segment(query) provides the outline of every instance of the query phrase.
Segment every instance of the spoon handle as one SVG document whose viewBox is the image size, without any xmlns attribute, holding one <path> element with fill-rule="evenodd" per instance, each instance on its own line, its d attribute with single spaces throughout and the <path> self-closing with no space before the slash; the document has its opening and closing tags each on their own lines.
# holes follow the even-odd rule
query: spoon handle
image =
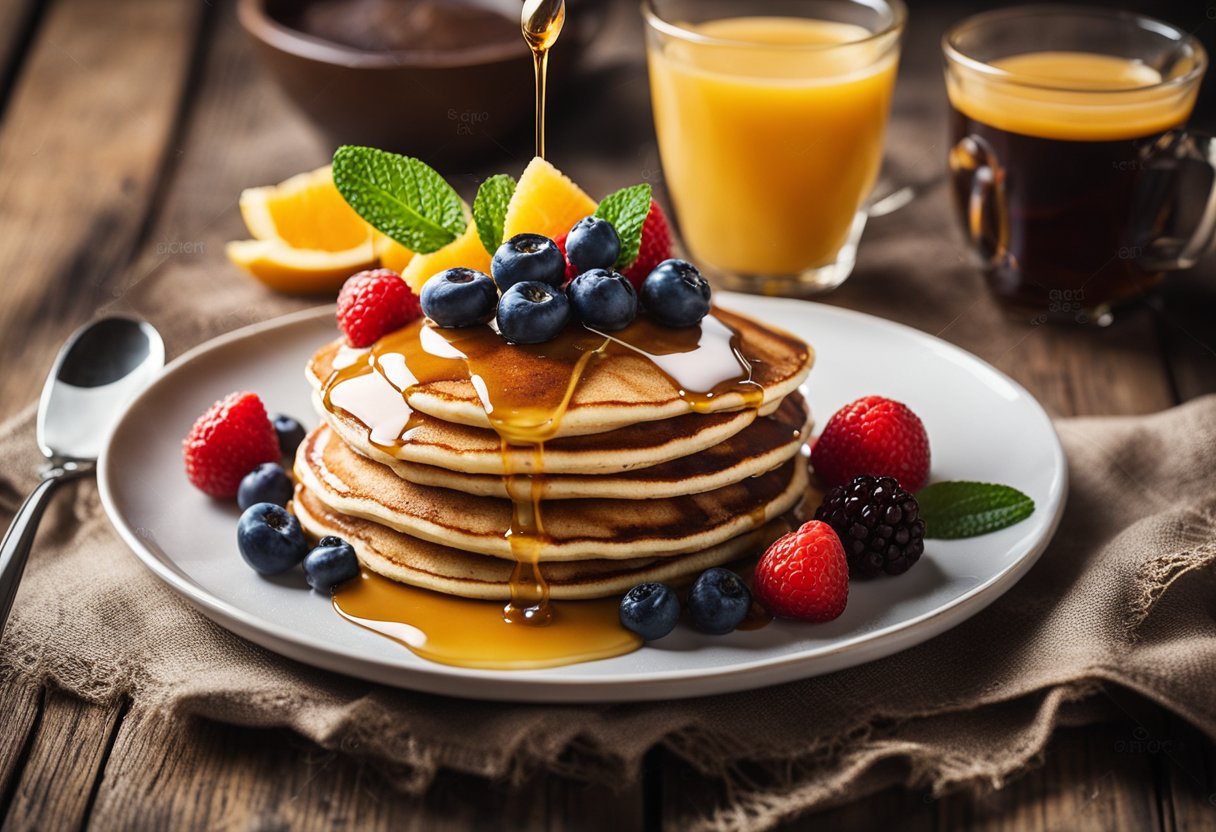
<svg viewBox="0 0 1216 832">
<path fill-rule="evenodd" d="M 0 545 L 0 636 L 2 636 L 15 595 L 41 518 L 55 490 L 66 479 L 61 475 L 47 477 L 35 489 L 26 500 L 16 514 Z"/>
</svg>

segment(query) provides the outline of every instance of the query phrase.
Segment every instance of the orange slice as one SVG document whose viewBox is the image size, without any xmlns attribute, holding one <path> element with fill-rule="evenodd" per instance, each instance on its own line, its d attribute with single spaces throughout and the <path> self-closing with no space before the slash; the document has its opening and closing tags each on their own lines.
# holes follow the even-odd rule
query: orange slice
<svg viewBox="0 0 1216 832">
<path fill-rule="evenodd" d="M 545 160 L 538 157 L 531 161 L 521 176 L 508 207 L 504 224 L 503 239 L 508 239 L 516 234 L 528 232 L 554 237 L 567 233 L 575 222 L 595 212 L 597 203 L 571 180 Z"/>
<path fill-rule="evenodd" d="M 464 267 L 475 269 L 489 274 L 491 257 L 483 245 L 477 232 L 476 224 L 470 221 L 464 233 L 454 241 L 432 253 L 415 255 L 401 273 L 408 285 L 417 293 L 421 292 L 423 284 L 434 275 L 449 268 Z"/>
</svg>

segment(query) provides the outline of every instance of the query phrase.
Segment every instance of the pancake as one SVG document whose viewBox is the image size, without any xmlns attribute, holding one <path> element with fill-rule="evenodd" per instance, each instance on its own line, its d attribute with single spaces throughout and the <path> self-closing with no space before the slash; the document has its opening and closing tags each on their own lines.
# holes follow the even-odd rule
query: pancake
<svg viewBox="0 0 1216 832">
<path fill-rule="evenodd" d="M 538 499 L 549 500 L 600 498 L 625 500 L 668 498 L 714 490 L 770 471 L 798 454 L 810 433 L 809 414 L 802 397 L 797 394 L 786 399 L 772 416 L 762 417 L 734 436 L 701 451 L 656 465 L 624 472 L 593 475 L 561 475 L 549 473 L 549 447 L 544 450 L 545 474 L 534 482 L 528 477 L 467 474 L 438 467 L 399 461 L 385 455 L 365 454 L 386 464 L 401 478 L 420 485 L 452 489 L 473 495 L 522 500 Z M 365 449 L 352 442 L 347 442 L 353 450 L 364 454 Z"/>
<path fill-rule="evenodd" d="M 718 414 L 690 414 L 618 429 L 610 432 L 557 438 L 545 443 L 543 463 L 545 475 L 592 475 L 624 472 L 696 454 L 726 440 L 752 424 L 758 411 L 748 409 Z M 421 413 L 406 414 L 402 419 L 411 423 L 403 438 L 391 444 L 375 443 L 366 425 L 344 410 L 327 411 L 315 395 L 313 401 L 320 415 L 342 439 L 365 456 L 385 464 L 400 461 L 421 466 L 433 466 L 472 475 L 506 476 L 508 467 L 515 474 L 532 473 L 535 458 L 531 447 L 507 446 L 505 462 L 502 439 L 492 430 L 448 423 Z M 391 396 L 400 399 L 400 394 L 385 382 Z"/>
<path fill-rule="evenodd" d="M 540 553 L 540 561 L 658 557 L 689 553 L 711 547 L 763 525 L 793 507 L 805 494 L 808 476 L 804 461 L 798 456 L 767 473 L 702 494 L 651 500 L 559 500 L 544 504 L 544 530 L 549 540 Z M 326 425 L 314 429 L 300 446 L 296 459 L 296 477 L 320 501 L 338 513 L 366 518 L 415 537 L 509 560 L 514 559 L 505 533 L 511 522 L 511 502 L 409 483 L 383 465 L 364 458 L 340 441 Z"/>
<path fill-rule="evenodd" d="M 372 374 L 381 375 L 403 394 L 409 408 L 447 422 L 492 429 L 517 442 L 592 434 L 683 415 L 692 410 L 715 413 L 772 405 L 796 390 L 810 370 L 814 352 L 799 338 L 737 314 L 717 309 L 698 326 L 679 329 L 664 328 L 643 317 L 611 337 L 573 325 L 552 341 L 537 345 L 512 345 L 487 326 L 442 331 L 420 320 L 382 338 L 370 350 L 351 350 L 338 339 L 316 352 L 306 371 L 315 389 L 324 393 L 326 409 L 342 408 L 385 437 L 388 445 L 407 427 L 408 413 L 385 411 L 357 379 Z"/>
<path fill-rule="evenodd" d="M 397 532 L 371 521 L 334 512 L 303 486 L 299 487 L 292 507 L 304 528 L 314 536 L 337 535 L 351 543 L 364 567 L 394 581 L 467 598 L 506 601 L 511 598 L 508 583 L 514 565 L 510 561 L 480 556 Z M 541 569 L 549 585 L 550 597 L 557 600 L 582 600 L 621 594 L 642 581 L 675 582 L 709 568 L 757 553 L 790 528 L 783 519 L 774 520 L 755 530 L 701 551 L 671 557 L 546 563 Z"/>
</svg>

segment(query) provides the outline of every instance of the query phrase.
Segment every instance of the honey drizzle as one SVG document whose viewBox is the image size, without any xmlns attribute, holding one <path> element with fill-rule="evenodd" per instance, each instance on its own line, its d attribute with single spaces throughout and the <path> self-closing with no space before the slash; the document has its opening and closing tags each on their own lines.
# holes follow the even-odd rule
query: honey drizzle
<svg viewBox="0 0 1216 832">
<path fill-rule="evenodd" d="M 524 38 L 532 53 L 534 66 L 535 82 L 536 157 L 545 158 L 545 116 L 549 51 L 557 40 L 564 26 L 565 18 L 565 0 L 525 0 L 521 18 L 521 27 Z"/>
</svg>

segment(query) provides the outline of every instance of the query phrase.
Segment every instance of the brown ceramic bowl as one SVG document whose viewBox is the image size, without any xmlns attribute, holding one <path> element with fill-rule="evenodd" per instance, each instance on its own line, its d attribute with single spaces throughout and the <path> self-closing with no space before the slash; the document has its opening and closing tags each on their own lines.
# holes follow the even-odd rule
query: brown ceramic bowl
<svg viewBox="0 0 1216 832">
<path fill-rule="evenodd" d="M 443 49 L 397 49 L 370 51 L 301 31 L 288 23 L 299 19 L 301 0 L 238 0 L 238 17 L 252 38 L 263 64 L 296 104 L 336 144 L 365 144 L 404 153 L 438 164 L 483 159 L 526 150 L 530 144 L 534 94 L 532 60 L 521 36 Z M 549 74 L 557 90 L 604 15 L 602 0 L 572 1 L 566 28 L 554 52 Z M 520 12 L 518 0 L 479 0 L 477 5 L 515 16 Z"/>
</svg>

